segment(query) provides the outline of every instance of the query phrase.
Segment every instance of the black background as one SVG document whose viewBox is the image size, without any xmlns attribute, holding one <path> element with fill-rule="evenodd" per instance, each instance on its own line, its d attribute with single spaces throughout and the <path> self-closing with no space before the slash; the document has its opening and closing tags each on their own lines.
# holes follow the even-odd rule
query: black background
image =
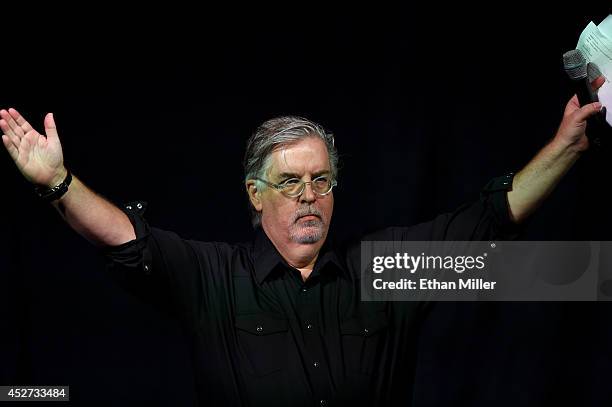
<svg viewBox="0 0 612 407">
<path fill-rule="evenodd" d="M 45 20 L 5 34 L 2 49 L 0 107 L 16 107 L 41 131 L 44 113 L 54 111 L 67 166 L 90 187 L 117 204 L 141 198 L 149 203 L 149 223 L 195 240 L 244 241 L 252 236 L 240 167 L 246 139 L 260 122 L 281 114 L 299 114 L 315 120 L 334 132 L 342 161 L 332 229 L 341 240 L 388 225 L 412 225 L 475 199 L 488 178 L 519 169 L 553 136 L 571 92 L 562 69 L 561 54 L 575 47 L 578 35 L 590 20 L 599 23 L 609 10 L 534 14 L 528 9 L 508 9 L 501 5 L 460 14 L 384 8 L 330 12 L 303 7 L 290 10 L 237 9 L 222 16 L 205 11 L 158 8 L 155 15 L 112 12 L 93 23 L 100 10 L 74 10 L 80 17 L 65 25 Z M 2 197 L 0 276 L 0 384 L 70 385 L 73 401 L 188 405 L 195 400 L 189 341 L 176 322 L 125 293 L 105 274 L 103 258 L 87 242 L 66 226 L 53 208 L 38 201 L 5 152 L 0 154 Z M 609 371 L 612 309 L 605 303 L 442 303 L 436 305 L 420 333 L 415 405 L 600 405 L 612 402 Z M 585 154 L 530 222 L 526 240 L 610 240 L 608 200 L 610 150 Z"/>
</svg>

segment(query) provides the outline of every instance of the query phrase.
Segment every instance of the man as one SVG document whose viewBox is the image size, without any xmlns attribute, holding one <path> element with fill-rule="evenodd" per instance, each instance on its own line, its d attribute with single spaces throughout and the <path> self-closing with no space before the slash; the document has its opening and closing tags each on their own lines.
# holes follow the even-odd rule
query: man
<svg viewBox="0 0 612 407">
<path fill-rule="evenodd" d="M 150 227 L 144 219 L 145 202 L 134 202 L 120 209 L 92 191 L 64 167 L 62 150 L 52 114 L 45 116 L 45 137 L 37 132 L 15 109 L 0 111 L 3 144 L 25 178 L 37 186 L 40 196 L 53 204 L 72 228 L 105 252 L 113 271 L 138 286 L 160 287 L 171 295 L 171 309 L 194 335 L 199 398 L 203 405 L 352 405 L 409 404 L 414 327 L 422 316 L 423 304 L 415 302 L 361 302 L 359 288 L 359 251 L 353 246 L 345 249 L 333 248 L 326 239 L 333 210 L 333 188 L 336 184 L 337 156 L 333 137 L 312 121 L 294 117 L 282 117 L 265 122 L 249 140 L 245 160 L 245 185 L 252 208 L 255 236 L 252 242 L 237 245 L 183 240 L 176 234 Z M 580 108 L 575 97 L 569 101 L 556 136 L 519 173 L 494 179 L 486 186 L 479 200 L 417 226 L 386 229 L 363 239 L 374 240 L 483 240 L 512 237 L 520 225 L 540 204 L 587 147 L 586 119 L 602 108 L 597 102 Z"/>
</svg>

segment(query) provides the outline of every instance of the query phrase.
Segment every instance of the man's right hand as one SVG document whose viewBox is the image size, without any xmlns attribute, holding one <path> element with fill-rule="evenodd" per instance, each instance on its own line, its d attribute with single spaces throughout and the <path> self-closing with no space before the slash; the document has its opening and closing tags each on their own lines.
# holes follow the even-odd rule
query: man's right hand
<svg viewBox="0 0 612 407">
<path fill-rule="evenodd" d="M 63 156 L 61 144 L 58 135 L 52 113 L 48 113 L 44 119 L 45 135 L 39 133 L 14 109 L 0 110 L 0 128 L 3 132 L 2 139 L 4 145 L 20 171 L 29 182 L 42 186 L 53 187 L 62 182 L 67 173 L 63 163 Z"/>
<path fill-rule="evenodd" d="M 39 133 L 14 109 L 0 110 L 0 128 L 3 132 L 2 141 L 18 168 L 27 180 L 35 184 L 53 187 L 62 182 L 67 173 L 63 163 L 62 149 L 52 114 L 47 114 L 44 120 L 45 136 Z M 61 198 L 51 203 L 72 228 L 96 246 L 116 246 L 136 238 L 134 229 L 127 215 L 113 204 L 91 190 L 74 175 L 68 191 Z"/>
</svg>

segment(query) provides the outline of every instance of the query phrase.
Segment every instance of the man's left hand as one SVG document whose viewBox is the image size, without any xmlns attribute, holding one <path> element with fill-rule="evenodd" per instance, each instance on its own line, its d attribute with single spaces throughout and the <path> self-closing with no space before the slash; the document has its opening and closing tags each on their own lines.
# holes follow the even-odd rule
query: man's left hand
<svg viewBox="0 0 612 407">
<path fill-rule="evenodd" d="M 581 107 L 575 94 L 569 101 L 566 106 L 560 126 L 552 142 L 565 147 L 571 148 L 578 152 L 585 151 L 589 146 L 588 138 L 586 136 L 587 119 L 601 110 L 602 104 L 598 102 L 588 104 Z M 591 83 L 593 90 L 599 89 L 605 82 L 605 78 L 601 75 Z"/>
</svg>

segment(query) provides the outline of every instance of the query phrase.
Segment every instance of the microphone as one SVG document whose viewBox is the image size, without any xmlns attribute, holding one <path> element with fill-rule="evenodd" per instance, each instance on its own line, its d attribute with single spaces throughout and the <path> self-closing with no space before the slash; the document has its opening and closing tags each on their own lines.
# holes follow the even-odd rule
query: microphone
<svg viewBox="0 0 612 407">
<path fill-rule="evenodd" d="M 597 94 L 591 87 L 591 76 L 595 75 L 599 70 L 597 66 L 587 62 L 583 54 L 580 50 L 575 49 L 563 53 L 563 64 L 566 72 L 573 85 L 580 106 L 599 101 Z M 604 107 L 600 112 L 596 113 L 593 117 L 586 121 L 593 127 L 603 130 L 605 122 L 606 111 Z M 589 140 L 594 142 L 597 146 L 601 146 L 601 138 L 589 136 Z M 600 131 L 595 132 L 600 134 Z"/>
<path fill-rule="evenodd" d="M 563 59 L 564 69 L 574 85 L 576 95 L 577 94 L 580 106 L 581 106 L 598 101 L 597 95 L 592 91 L 588 75 L 588 71 L 587 62 L 580 50 L 574 49 L 563 54 Z"/>
</svg>

